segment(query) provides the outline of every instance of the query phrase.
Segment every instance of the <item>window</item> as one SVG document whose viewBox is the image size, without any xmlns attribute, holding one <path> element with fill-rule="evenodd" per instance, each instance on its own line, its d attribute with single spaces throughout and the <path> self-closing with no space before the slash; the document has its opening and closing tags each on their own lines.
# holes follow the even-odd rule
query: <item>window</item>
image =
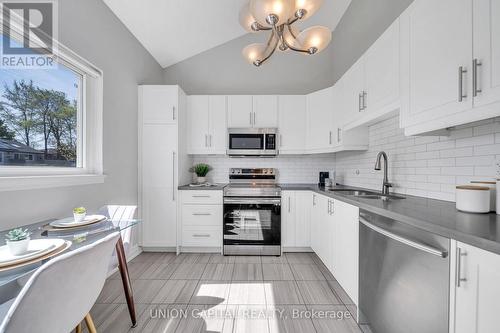
<svg viewBox="0 0 500 333">
<path fill-rule="evenodd" d="M 69 68 L 63 64 L 59 64 L 55 69 L 0 69 L 0 151 L 18 153 L 27 158 L 6 160 L 3 165 L 34 167 L 32 166 L 47 167 L 82 167 L 81 146 L 84 138 L 80 132 L 82 128 L 82 117 L 81 102 L 83 74 Z M 33 161 L 33 154 L 41 157 L 31 164 L 25 161 Z"/>
<path fill-rule="evenodd" d="M 0 68 L 0 153 L 3 157 L 0 161 L 0 191 L 67 186 L 74 185 L 100 183 L 104 181 L 102 158 L 102 103 L 103 77 L 101 71 L 57 41 L 53 41 L 55 53 L 51 58 L 59 64 L 56 68 L 42 69 L 32 69 Z M 10 41 L 14 44 L 22 40 L 21 28 L 17 30 Z M 0 38 L 4 37 L 0 24 Z M 19 25 L 12 25 L 11 33 Z"/>
<path fill-rule="evenodd" d="M 33 163 L 26 164 L 24 159 L 5 160 L 4 165 L 35 166 L 82 167 L 81 149 L 82 137 L 80 131 L 82 118 L 81 102 L 83 74 L 73 70 L 61 63 L 55 69 L 0 69 L 0 151 L 29 154 L 31 162 L 34 154 L 41 156 Z"/>
</svg>

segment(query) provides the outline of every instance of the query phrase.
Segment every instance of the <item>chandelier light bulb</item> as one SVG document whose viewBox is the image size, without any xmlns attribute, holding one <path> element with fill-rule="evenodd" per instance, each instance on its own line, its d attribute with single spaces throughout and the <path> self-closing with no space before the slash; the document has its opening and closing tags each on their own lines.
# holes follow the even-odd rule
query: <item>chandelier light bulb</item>
<svg viewBox="0 0 500 333">
<path fill-rule="evenodd" d="M 298 16 L 303 20 L 307 19 L 310 17 L 320 8 L 323 3 L 323 0 L 295 0 L 295 13 L 300 10 L 303 10 L 303 16 Z"/>
<path fill-rule="evenodd" d="M 276 25 L 280 25 L 286 23 L 290 18 L 294 16 L 295 6 L 295 0 L 250 0 L 250 12 L 252 16 L 256 19 L 258 23 L 264 26 L 268 27 L 272 26 L 273 20 Z"/>
<path fill-rule="evenodd" d="M 313 26 L 302 31 L 297 37 L 297 42 L 300 44 L 301 48 L 308 50 L 310 54 L 315 54 L 320 52 L 327 47 L 331 40 L 331 31 L 327 27 L 319 26 Z"/>
<path fill-rule="evenodd" d="M 252 15 L 249 8 L 249 4 L 246 4 L 246 5 L 242 7 L 239 13 L 239 21 L 241 26 L 248 32 L 252 32 L 253 33 L 258 31 L 254 29 L 253 30 L 252 26 L 257 27 L 256 20 Z"/>
<path fill-rule="evenodd" d="M 254 65 L 259 66 L 262 59 L 264 58 L 266 49 L 266 45 L 261 43 L 254 43 L 245 47 L 242 51 L 242 53 L 245 58 L 249 63 Z"/>
</svg>

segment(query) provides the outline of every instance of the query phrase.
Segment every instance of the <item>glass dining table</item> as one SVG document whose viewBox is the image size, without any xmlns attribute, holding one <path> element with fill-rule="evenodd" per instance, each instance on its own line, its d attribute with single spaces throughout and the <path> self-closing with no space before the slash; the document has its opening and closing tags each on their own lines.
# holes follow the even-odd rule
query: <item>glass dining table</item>
<svg viewBox="0 0 500 333">
<path fill-rule="evenodd" d="M 75 250 L 83 246 L 91 244 L 114 232 L 122 232 L 139 224 L 141 221 L 137 219 L 116 220 L 110 219 L 102 221 L 88 226 L 64 230 L 51 228 L 48 224 L 54 220 L 49 220 L 29 225 L 19 227 L 27 230 L 31 233 L 30 239 L 56 238 L 71 241 L 71 246 L 60 254 Z M 40 267 L 52 258 L 49 258 L 44 260 L 17 268 L 6 270 L 0 272 L 0 304 L 4 303 L 17 296 L 31 275 Z M 136 315 L 132 288 L 130 280 L 122 237 L 120 236 L 115 248 L 118 262 L 118 266 L 123 284 L 124 291 L 133 328 L 136 324 Z M 0 231 L 0 246 L 5 245 L 5 236 L 10 229 L 8 230 Z"/>
</svg>

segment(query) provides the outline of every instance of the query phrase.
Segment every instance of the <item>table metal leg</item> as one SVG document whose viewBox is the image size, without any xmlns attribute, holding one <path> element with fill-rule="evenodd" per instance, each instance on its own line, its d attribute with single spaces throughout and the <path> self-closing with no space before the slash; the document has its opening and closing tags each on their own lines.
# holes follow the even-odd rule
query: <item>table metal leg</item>
<svg viewBox="0 0 500 333">
<path fill-rule="evenodd" d="M 131 283 L 126 259 L 123 243 L 121 235 L 116 245 L 116 249 L 120 273 L 124 289 L 125 295 L 130 316 L 132 323 L 132 327 L 135 327 L 137 323 L 136 318 L 135 308 Z"/>
</svg>

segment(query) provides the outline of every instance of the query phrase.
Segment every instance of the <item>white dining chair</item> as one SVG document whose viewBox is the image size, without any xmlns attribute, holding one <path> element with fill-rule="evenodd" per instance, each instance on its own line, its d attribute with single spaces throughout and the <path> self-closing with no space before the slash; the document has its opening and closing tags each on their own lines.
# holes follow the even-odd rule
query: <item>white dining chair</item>
<svg viewBox="0 0 500 333">
<path fill-rule="evenodd" d="M 124 221 L 133 219 L 137 210 L 137 206 L 133 205 L 105 205 L 99 209 L 98 214 L 103 215 L 113 222 L 118 223 Z M 131 246 L 132 238 L 132 232 L 131 227 L 121 231 L 121 236 L 124 247 L 125 253 L 129 253 L 128 252 Z M 118 265 L 118 261 L 116 251 L 114 251 L 110 262 L 108 271 L 110 272 L 115 270 Z"/>
<path fill-rule="evenodd" d="M 95 333 L 95 327 L 89 312 L 97 299 L 105 283 L 108 265 L 112 252 L 119 237 L 119 232 L 114 232 L 100 240 L 52 259 L 40 267 L 29 279 L 11 305 L 0 325 L 0 333 L 20 332 L 67 333 L 80 326 L 80 322 L 85 318 L 89 331 Z"/>
</svg>

